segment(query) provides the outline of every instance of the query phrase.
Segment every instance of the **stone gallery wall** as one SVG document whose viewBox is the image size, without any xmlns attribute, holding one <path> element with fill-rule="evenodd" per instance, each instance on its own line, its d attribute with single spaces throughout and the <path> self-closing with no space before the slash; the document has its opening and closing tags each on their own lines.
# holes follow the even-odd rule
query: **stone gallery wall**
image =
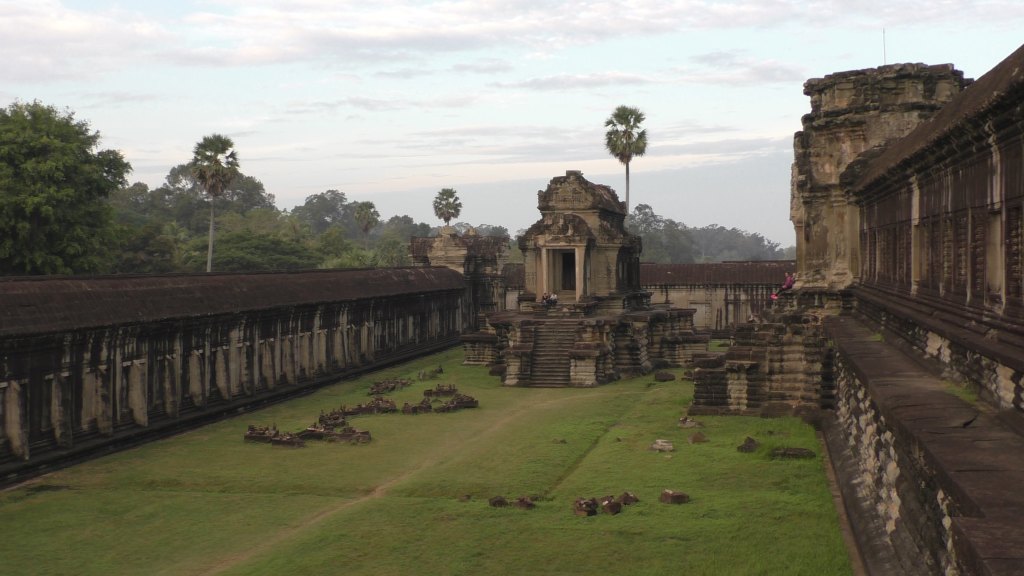
<svg viewBox="0 0 1024 576">
<path fill-rule="evenodd" d="M 456 344 L 470 312 L 465 310 L 466 286 L 461 274 L 442 268 L 319 271 L 288 273 L 75 278 L 11 278 L 0 280 L 0 473 L 14 475 L 59 460 L 163 430 L 181 428 L 194 422 L 276 398 L 353 373 Z"/>
<path fill-rule="evenodd" d="M 862 215 L 859 240 L 861 254 L 860 285 L 856 290 L 864 314 L 903 339 L 919 352 L 939 362 L 951 375 L 980 389 L 984 397 L 998 407 L 1024 410 L 1021 381 L 1024 374 L 1024 216 L 1024 47 L 972 85 L 932 119 L 871 161 L 852 165 L 843 178 Z"/>
<path fill-rule="evenodd" d="M 796 262 L 791 260 L 774 261 L 750 261 L 694 264 L 667 264 L 641 263 L 639 269 L 640 287 L 651 294 L 651 304 L 694 310 L 692 329 L 701 332 L 716 332 L 725 338 L 737 325 L 747 323 L 751 316 L 759 318 L 771 303 L 771 294 L 779 288 L 785 278 L 785 273 L 796 271 Z M 525 275 L 522 264 L 505 264 L 503 271 L 506 309 L 514 309 L 522 292 Z"/>
<path fill-rule="evenodd" d="M 666 304 L 674 307 L 694 310 L 693 330 L 713 332 L 725 336 L 739 325 L 759 319 L 772 302 L 771 296 L 783 283 L 786 273 L 796 272 L 796 262 L 789 260 L 774 261 L 751 261 L 695 264 L 664 264 L 642 263 L 640 267 L 640 286 L 651 293 L 651 304 Z"/>
</svg>

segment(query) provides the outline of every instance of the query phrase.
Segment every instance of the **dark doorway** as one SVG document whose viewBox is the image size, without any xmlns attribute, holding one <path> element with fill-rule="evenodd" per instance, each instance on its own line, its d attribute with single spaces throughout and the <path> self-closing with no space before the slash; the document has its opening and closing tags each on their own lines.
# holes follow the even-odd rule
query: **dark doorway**
<svg viewBox="0 0 1024 576">
<path fill-rule="evenodd" d="M 561 271 L 561 290 L 576 290 L 575 251 L 562 252 Z"/>
</svg>

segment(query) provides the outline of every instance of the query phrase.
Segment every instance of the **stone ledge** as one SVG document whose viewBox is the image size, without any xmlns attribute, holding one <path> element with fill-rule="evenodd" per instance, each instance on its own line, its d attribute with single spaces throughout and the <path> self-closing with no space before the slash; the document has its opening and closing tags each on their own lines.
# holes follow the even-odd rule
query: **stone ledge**
<svg viewBox="0 0 1024 576">
<path fill-rule="evenodd" d="M 953 538 L 957 556 L 967 574 L 1020 574 L 1024 564 L 1024 502 L 1024 440 L 1015 428 L 1004 424 L 1003 419 L 1012 415 L 996 415 L 975 407 L 945 391 L 943 382 L 913 359 L 891 345 L 872 340 L 872 331 L 853 317 L 830 317 L 825 320 L 826 332 L 833 339 L 837 352 L 868 391 L 873 402 L 908 452 L 919 454 L 926 468 L 934 474 L 933 480 L 954 502 Z"/>
</svg>

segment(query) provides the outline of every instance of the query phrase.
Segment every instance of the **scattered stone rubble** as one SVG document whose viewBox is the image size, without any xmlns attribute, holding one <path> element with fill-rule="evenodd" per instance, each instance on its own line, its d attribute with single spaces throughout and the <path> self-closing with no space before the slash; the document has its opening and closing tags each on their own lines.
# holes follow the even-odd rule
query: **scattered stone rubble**
<svg viewBox="0 0 1024 576">
<path fill-rule="evenodd" d="M 399 411 L 395 402 L 382 393 L 407 387 L 412 383 L 405 379 L 390 379 L 376 382 L 370 388 L 369 394 L 374 396 L 371 401 L 350 406 L 343 405 L 326 413 L 321 411 L 317 421 L 301 431 L 292 433 L 279 431 L 275 426 L 264 426 L 250 425 L 242 438 L 248 441 L 303 448 L 305 440 L 346 441 L 355 444 L 369 443 L 372 435 L 366 430 L 360 430 L 348 425 L 347 418 L 359 415 L 394 413 Z M 430 389 L 425 390 L 423 399 L 416 404 L 404 403 L 401 409 L 402 414 L 417 414 L 433 412 L 450 412 L 466 408 L 477 408 L 480 402 L 473 397 L 459 392 L 454 385 L 441 383 Z M 426 372 L 421 371 L 421 380 L 424 374 L 429 374 L 433 377 L 444 372 L 440 365 L 437 369 Z M 517 501 L 517 505 L 523 507 L 527 505 Z M 434 403 L 440 403 L 435 408 Z"/>
<path fill-rule="evenodd" d="M 690 496 L 686 493 L 669 489 L 664 489 L 659 498 L 660 502 L 668 504 L 682 504 L 690 502 Z"/>
<path fill-rule="evenodd" d="M 661 452 L 670 452 L 674 451 L 674 445 L 670 441 L 663 439 L 656 439 L 650 447 L 651 450 Z"/>
<path fill-rule="evenodd" d="M 596 515 L 600 511 L 612 515 L 620 514 L 624 507 L 639 502 L 639 498 L 631 492 L 627 491 L 618 497 L 612 496 L 606 496 L 599 498 L 586 498 L 580 497 L 575 500 L 573 504 L 573 514 L 584 517 Z"/>
</svg>

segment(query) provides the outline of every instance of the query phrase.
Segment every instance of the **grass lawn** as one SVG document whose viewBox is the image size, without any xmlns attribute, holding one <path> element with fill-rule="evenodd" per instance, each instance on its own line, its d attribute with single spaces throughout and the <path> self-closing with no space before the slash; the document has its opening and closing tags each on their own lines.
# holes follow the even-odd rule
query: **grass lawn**
<svg viewBox="0 0 1024 576">
<path fill-rule="evenodd" d="M 310 395 L 45 476 L 26 485 L 0 493 L 0 522 L 6 529 L 0 544 L 0 573 L 7 575 L 352 575 L 679 575 L 842 575 L 850 572 L 814 431 L 795 418 L 704 417 L 706 443 L 690 444 L 676 422 L 692 398 L 691 382 L 655 383 L 650 375 L 586 390 L 505 388 L 483 368 L 461 366 L 462 350 L 455 349 L 426 359 L 327 387 Z M 389 395 L 399 403 L 421 399 L 422 389 L 447 382 L 480 400 L 480 408 L 445 414 L 359 416 L 350 423 L 373 433 L 368 445 L 310 442 L 301 450 L 242 442 L 247 424 L 275 424 L 282 430 L 298 430 L 315 420 L 320 411 L 364 401 L 373 380 L 414 375 L 442 363 L 446 374 Z M 574 498 L 620 494 L 627 489 L 642 499 L 619 515 L 573 516 L 571 506 Z M 768 453 L 777 446 L 809 447 L 820 456 L 812 461 L 774 461 Z M 531 495 L 539 505 L 532 510 L 490 508 L 487 498 Z M 663 505 L 656 500 L 664 488 L 686 491 L 693 499 L 686 505 Z M 660 453 L 647 449 L 656 437 L 673 441 L 676 452 Z M 735 449 L 749 435 L 763 444 L 755 454 L 740 453 Z"/>
</svg>

